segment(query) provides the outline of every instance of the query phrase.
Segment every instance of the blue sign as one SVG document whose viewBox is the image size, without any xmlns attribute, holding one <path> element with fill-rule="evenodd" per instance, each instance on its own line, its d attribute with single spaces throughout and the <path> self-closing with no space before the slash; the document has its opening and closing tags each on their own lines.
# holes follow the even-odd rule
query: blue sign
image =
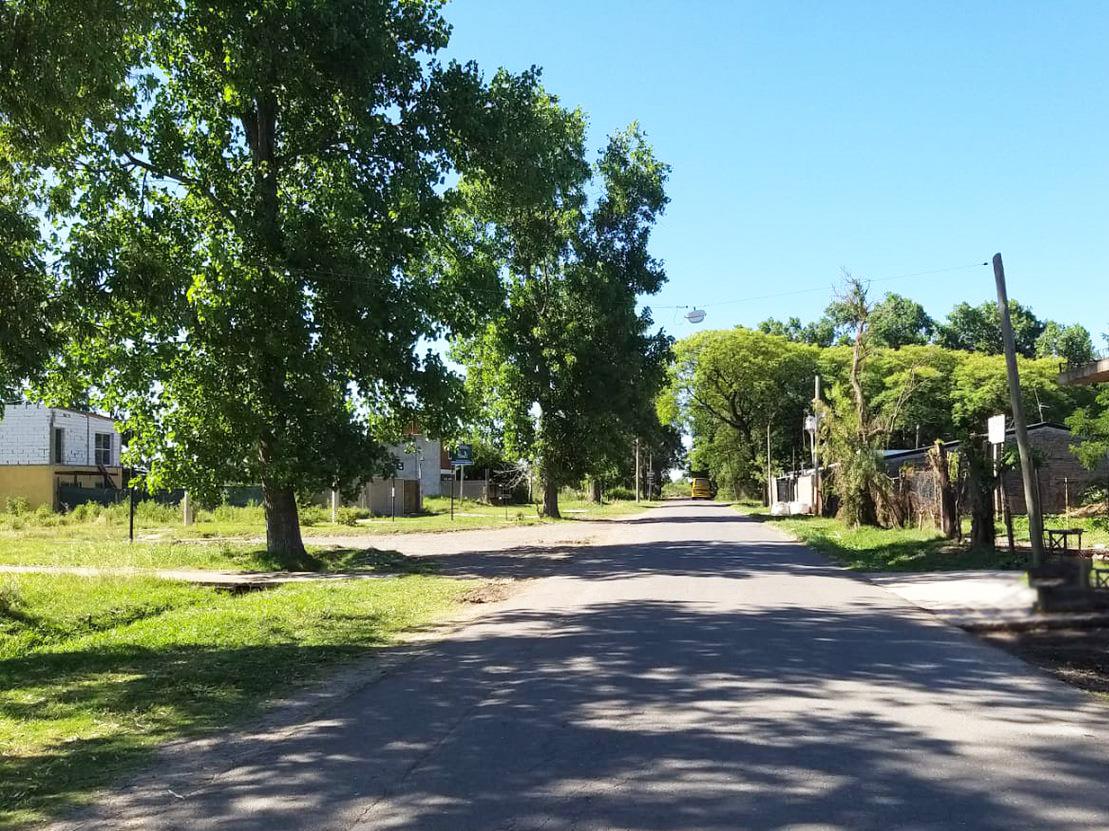
<svg viewBox="0 0 1109 831">
<path fill-rule="evenodd" d="M 455 447 L 451 459 L 452 466 L 468 466 L 473 464 L 472 453 L 472 444 L 460 444 Z"/>
</svg>

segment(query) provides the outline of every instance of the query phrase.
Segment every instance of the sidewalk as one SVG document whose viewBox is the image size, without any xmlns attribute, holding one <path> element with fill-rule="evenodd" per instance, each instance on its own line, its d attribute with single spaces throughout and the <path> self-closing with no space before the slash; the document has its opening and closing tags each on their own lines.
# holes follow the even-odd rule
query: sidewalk
<svg viewBox="0 0 1109 831">
<path fill-rule="evenodd" d="M 1028 586 L 1025 571 L 952 571 L 924 573 L 878 573 L 866 575 L 870 581 L 958 627 L 971 630 L 1038 628 L 1109 623 L 1109 613 L 1102 612 L 1042 614 L 1035 611 L 1036 591 Z"/>
</svg>

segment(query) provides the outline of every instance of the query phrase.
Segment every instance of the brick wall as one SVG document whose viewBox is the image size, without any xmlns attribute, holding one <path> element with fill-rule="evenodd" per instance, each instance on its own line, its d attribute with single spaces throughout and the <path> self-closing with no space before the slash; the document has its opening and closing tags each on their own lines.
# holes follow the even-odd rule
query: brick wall
<svg viewBox="0 0 1109 831">
<path fill-rule="evenodd" d="M 1109 459 L 1104 460 L 1095 470 L 1089 470 L 1081 465 L 1071 449 L 1078 441 L 1069 431 L 1051 426 L 1043 426 L 1029 431 L 1029 438 L 1038 467 L 1036 471 L 1042 509 L 1046 513 L 1063 513 L 1068 495 L 1071 508 L 1081 504 L 1082 493 L 1090 486 L 1097 483 L 1104 484 L 1109 476 Z M 1022 477 L 1019 467 L 1005 473 L 1005 482 L 1013 512 L 1017 514 L 1027 513 Z M 1015 453 L 1015 440 L 1009 436 L 1006 447 Z"/>
<path fill-rule="evenodd" d="M 54 463 L 55 428 L 61 430 L 62 452 L 62 463 L 69 465 L 96 464 L 96 434 L 110 435 L 111 455 L 108 466 L 119 465 L 120 437 L 111 419 L 98 415 L 45 407 L 38 404 L 9 404 L 5 408 L 3 417 L 0 421 L 0 465 L 37 465 Z"/>
</svg>

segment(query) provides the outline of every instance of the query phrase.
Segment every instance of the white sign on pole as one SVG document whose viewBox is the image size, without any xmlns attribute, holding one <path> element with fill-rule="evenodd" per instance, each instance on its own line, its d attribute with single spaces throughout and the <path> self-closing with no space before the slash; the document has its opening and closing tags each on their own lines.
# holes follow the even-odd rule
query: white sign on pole
<svg viewBox="0 0 1109 831">
<path fill-rule="evenodd" d="M 988 439 L 991 444 L 1004 444 L 1006 432 L 1006 419 L 1004 415 L 996 415 L 988 418 Z"/>
</svg>

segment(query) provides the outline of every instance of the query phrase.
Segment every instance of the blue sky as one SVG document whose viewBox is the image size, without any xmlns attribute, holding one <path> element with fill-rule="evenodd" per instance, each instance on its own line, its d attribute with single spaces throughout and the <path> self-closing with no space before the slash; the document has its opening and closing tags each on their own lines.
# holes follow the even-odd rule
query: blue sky
<svg viewBox="0 0 1109 831">
<path fill-rule="evenodd" d="M 1109 2 L 739 2 L 694 0 L 454 0 L 444 12 L 454 28 L 450 56 L 476 59 L 484 69 L 543 67 L 546 87 L 589 115 L 592 144 L 598 150 L 607 134 L 639 119 L 661 158 L 672 165 L 669 208 L 656 233 L 654 250 L 667 264 L 670 284 L 651 302 L 658 321 L 677 336 L 694 330 L 669 305 L 700 304 L 709 312 L 704 326 L 752 325 L 767 317 L 819 317 L 842 266 L 874 281 L 875 296 L 891 290 L 913 297 L 940 318 L 958 301 L 980 302 L 994 297 L 991 269 L 975 265 L 1003 251 L 1011 296 L 1032 307 L 1039 316 L 1087 325 L 1100 348 L 1109 318 L 1103 299 L 1109 258 Z"/>
</svg>

